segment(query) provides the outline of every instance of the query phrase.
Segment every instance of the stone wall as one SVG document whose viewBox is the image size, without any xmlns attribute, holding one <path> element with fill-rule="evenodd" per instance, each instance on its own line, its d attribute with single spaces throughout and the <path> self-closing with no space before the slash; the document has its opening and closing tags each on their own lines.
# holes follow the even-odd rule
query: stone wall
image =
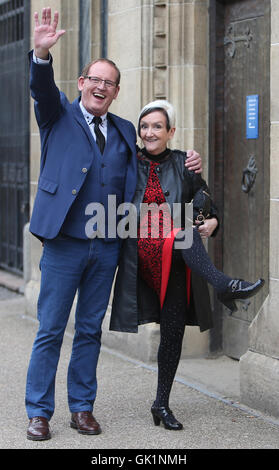
<svg viewBox="0 0 279 470">
<path fill-rule="evenodd" d="M 208 138 L 208 0 L 171 1 L 145 0 L 108 0 L 108 57 L 116 62 L 122 73 L 121 90 L 117 100 L 112 104 L 111 111 L 130 120 L 136 125 L 139 112 L 143 105 L 156 98 L 167 98 L 173 103 L 177 111 L 177 131 L 172 145 L 176 148 L 185 149 L 195 148 L 203 157 L 204 176 L 207 176 Z M 77 96 L 77 78 L 80 71 L 79 54 L 79 2 L 75 0 L 50 0 L 47 5 L 60 12 L 60 27 L 67 30 L 66 34 L 53 49 L 54 67 L 57 86 L 72 100 Z M 109 309 L 104 323 L 103 336 L 103 343 L 144 360 L 155 360 L 158 341 L 158 327 L 154 325 L 141 326 L 139 335 L 117 334 L 108 331 Z M 25 229 L 25 265 L 32 267 L 26 271 L 26 284 L 25 295 L 27 312 L 35 316 L 40 277 L 38 266 L 42 248 L 40 243 L 28 233 L 28 227 Z M 31 99 L 31 149 L 30 153 L 31 169 L 31 209 L 33 204 L 36 191 L 39 168 L 40 152 L 39 134 L 33 111 L 33 103 Z M 198 327 L 189 327 L 186 332 L 183 353 L 183 357 L 207 355 L 209 346 L 209 336 L 207 332 L 200 334 Z M 100 0 L 85 0 L 84 5 L 91 13 L 91 30 L 88 53 L 93 58 L 99 57 L 101 52 L 100 33 Z M 32 0 L 32 19 L 35 8 L 39 13 L 45 5 L 44 0 Z M 73 328 L 73 312 L 69 328 Z"/>
<path fill-rule="evenodd" d="M 241 357 L 240 367 L 241 400 L 250 406 L 275 416 L 279 417 L 279 314 L 279 243 L 278 239 L 279 223 L 279 144 L 279 97 L 278 84 L 279 62 L 279 5 L 277 0 L 271 0 L 271 45 L 270 56 L 271 60 L 270 73 L 271 82 L 270 145 L 271 150 L 270 157 L 270 241 L 269 252 L 270 264 L 269 295 L 260 311 L 250 326 L 249 348 L 246 354 Z"/>
<path fill-rule="evenodd" d="M 172 0 L 168 1 L 146 0 L 109 0 L 108 35 L 108 56 L 117 62 L 122 72 L 121 92 L 110 110 L 136 123 L 138 114 L 142 106 L 152 99 L 161 97 L 169 99 L 177 108 L 177 130 L 173 146 L 181 149 L 194 148 L 203 156 L 204 175 L 207 176 L 208 140 L 208 79 L 209 75 L 208 52 L 208 0 Z M 279 55 L 279 6 L 277 0 L 272 0 L 271 30 L 271 123 L 270 208 L 270 274 L 269 285 L 270 293 L 261 310 L 250 326 L 250 348 L 240 361 L 241 402 L 279 417 L 279 343 L 278 339 L 279 321 L 278 311 L 279 297 L 279 244 L 278 240 L 279 200 L 278 182 L 279 178 L 279 93 L 278 89 Z M 77 78 L 79 74 L 79 0 L 49 0 L 48 5 L 60 11 L 61 27 L 67 29 L 67 34 L 59 43 L 53 51 L 56 82 L 72 101 L 77 95 Z M 142 326 L 138 335 L 121 334 L 108 331 L 109 309 L 104 324 L 103 343 L 142 360 L 155 360 L 159 337 L 157 325 Z M 29 314 L 36 316 L 36 305 L 39 289 L 40 273 L 38 266 L 42 248 L 40 243 L 29 234 L 27 226 L 24 237 L 26 309 Z M 40 154 L 39 134 L 33 111 L 33 103 L 31 100 L 31 145 L 30 150 L 31 208 L 37 188 Z M 201 334 L 197 328 L 188 328 L 182 356 L 205 356 L 208 352 L 208 333 Z M 90 55 L 94 58 L 99 57 L 101 49 L 100 34 L 100 0 L 94 0 L 89 4 L 91 15 Z M 35 9 L 40 12 L 45 4 L 44 0 L 31 0 L 32 16 Z M 68 328 L 73 329 L 73 314 Z"/>
</svg>

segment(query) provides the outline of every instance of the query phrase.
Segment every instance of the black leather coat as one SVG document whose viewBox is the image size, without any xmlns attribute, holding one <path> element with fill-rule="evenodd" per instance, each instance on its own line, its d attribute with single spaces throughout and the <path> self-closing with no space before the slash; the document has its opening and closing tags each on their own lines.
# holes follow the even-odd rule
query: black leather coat
<svg viewBox="0 0 279 470">
<path fill-rule="evenodd" d="M 110 324 L 110 329 L 115 331 L 130 332 L 137 332 L 139 323 L 160 322 L 160 306 L 157 295 L 141 278 L 138 273 L 137 238 L 128 238 L 123 242 L 115 284 Z M 188 170 L 185 166 L 185 153 L 174 149 L 156 168 L 160 183 L 167 202 L 172 208 L 172 204 L 178 202 L 187 203 L 191 202 L 196 192 L 202 187 L 209 193 L 208 187 L 200 175 Z M 199 325 L 201 331 L 205 331 L 213 326 L 208 286 L 205 280 L 192 271 L 191 276 L 191 302 L 185 317 L 185 324 L 192 325 Z M 136 190 L 133 202 L 138 212 L 144 196 L 149 173 L 149 161 L 138 160 L 138 177 Z M 211 217 L 218 217 L 216 208 L 212 203 L 211 212 Z M 216 235 L 217 228 L 213 235 Z"/>
</svg>

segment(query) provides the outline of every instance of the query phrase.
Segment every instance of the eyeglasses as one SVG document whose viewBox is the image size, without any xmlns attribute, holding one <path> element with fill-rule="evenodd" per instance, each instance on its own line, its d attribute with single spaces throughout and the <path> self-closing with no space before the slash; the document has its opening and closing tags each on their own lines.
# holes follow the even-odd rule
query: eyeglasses
<svg viewBox="0 0 279 470">
<path fill-rule="evenodd" d="M 109 80 L 104 80 L 97 77 L 89 76 L 88 77 L 87 75 L 83 77 L 86 78 L 90 80 L 94 85 L 100 85 L 102 82 L 108 88 L 116 87 L 116 82 L 113 82 Z"/>
</svg>

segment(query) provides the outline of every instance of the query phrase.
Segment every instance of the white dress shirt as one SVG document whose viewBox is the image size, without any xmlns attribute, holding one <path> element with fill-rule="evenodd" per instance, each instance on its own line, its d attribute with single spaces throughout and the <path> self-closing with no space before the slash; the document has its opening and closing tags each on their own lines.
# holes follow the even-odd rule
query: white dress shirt
<svg viewBox="0 0 279 470">
<path fill-rule="evenodd" d="M 82 103 L 82 101 L 80 101 L 80 108 L 86 121 L 88 124 L 91 132 L 96 142 L 96 138 L 94 130 L 94 123 L 90 124 L 91 123 L 94 116 L 86 110 Z M 105 138 L 107 141 L 107 113 L 101 116 L 102 122 L 99 127 Z"/>
</svg>

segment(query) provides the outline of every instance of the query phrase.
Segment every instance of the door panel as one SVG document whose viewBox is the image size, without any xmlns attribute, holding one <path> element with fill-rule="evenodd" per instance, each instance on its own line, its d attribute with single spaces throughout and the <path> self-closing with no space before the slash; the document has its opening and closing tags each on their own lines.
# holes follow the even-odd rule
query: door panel
<svg viewBox="0 0 279 470">
<path fill-rule="evenodd" d="M 216 26 L 219 32 L 219 42 L 217 46 L 222 48 L 222 63 L 218 66 L 223 68 L 223 112 L 216 115 L 216 124 L 222 137 L 223 163 L 223 271 L 234 278 L 242 278 L 253 281 L 260 277 L 268 278 L 269 228 L 269 63 L 270 41 L 270 0 L 244 0 L 234 1 L 216 2 L 219 21 Z M 248 349 L 248 327 L 260 308 L 268 292 L 268 284 L 258 295 L 250 300 L 250 304 L 240 303 L 238 311 L 229 317 L 225 309 L 223 317 L 223 350 L 229 356 L 238 358 Z M 259 102 L 258 125 L 258 138 L 248 139 L 246 133 L 246 99 L 252 95 L 257 95 Z M 243 170 L 246 170 L 245 175 L 255 175 L 254 183 L 248 192 L 246 186 L 243 191 Z M 248 167 L 252 156 L 254 160 L 254 167 Z M 248 181 L 245 177 L 244 184 Z"/>
</svg>

